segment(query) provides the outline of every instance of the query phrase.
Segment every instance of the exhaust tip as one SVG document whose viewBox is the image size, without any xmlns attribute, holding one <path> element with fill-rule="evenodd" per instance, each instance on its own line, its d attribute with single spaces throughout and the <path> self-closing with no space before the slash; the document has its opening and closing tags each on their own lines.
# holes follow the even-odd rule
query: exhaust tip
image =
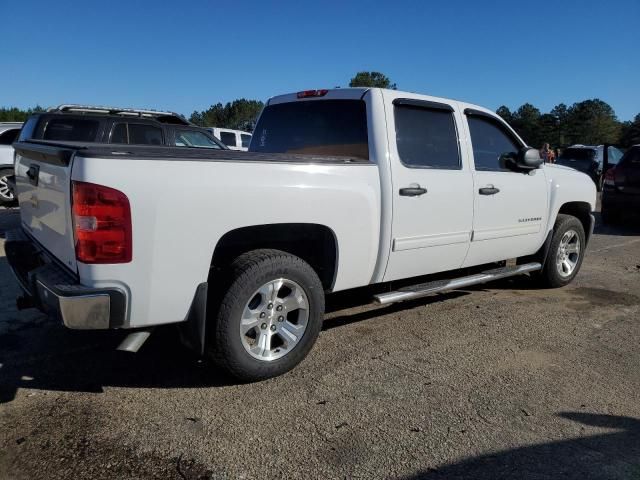
<svg viewBox="0 0 640 480">
<path fill-rule="evenodd" d="M 135 353 L 140 349 L 149 337 L 152 331 L 149 330 L 139 331 L 133 332 L 127 335 L 117 348 L 117 350 Z"/>
</svg>

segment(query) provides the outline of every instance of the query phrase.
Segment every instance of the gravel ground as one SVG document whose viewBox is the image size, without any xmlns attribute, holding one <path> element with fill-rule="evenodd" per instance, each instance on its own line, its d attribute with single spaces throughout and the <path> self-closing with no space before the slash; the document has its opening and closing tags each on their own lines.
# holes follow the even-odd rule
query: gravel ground
<svg viewBox="0 0 640 480">
<path fill-rule="evenodd" d="M 0 478 L 174 478 L 178 479 L 275 478 L 576 478 L 640 478 L 640 230 L 597 228 L 581 273 L 571 286 L 558 290 L 536 290 L 526 277 L 386 307 L 353 307 L 332 312 L 310 357 L 290 374 L 256 384 L 237 385 L 178 347 L 173 329 L 159 329 L 137 355 L 113 351 L 123 334 L 69 331 L 33 310 L 17 311 L 13 305 L 18 288 L 10 274 L 0 239 Z M 0 210 L 0 234 L 19 223 L 16 211 Z M 334 309 L 353 298 L 334 298 Z"/>
</svg>

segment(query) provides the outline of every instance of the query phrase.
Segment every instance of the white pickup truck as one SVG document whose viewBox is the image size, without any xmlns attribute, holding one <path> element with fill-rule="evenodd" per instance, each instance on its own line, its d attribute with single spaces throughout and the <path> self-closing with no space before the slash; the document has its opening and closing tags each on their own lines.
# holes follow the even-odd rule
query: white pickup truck
<svg viewBox="0 0 640 480">
<path fill-rule="evenodd" d="M 384 288 L 372 288 L 372 297 L 379 303 L 395 302 L 524 273 L 537 276 L 542 286 L 557 287 L 568 284 L 579 271 L 593 227 L 596 192 L 593 182 L 584 174 L 565 167 L 542 165 L 538 152 L 526 145 L 508 125 L 489 110 L 466 103 L 399 91 L 357 88 L 307 91 L 270 98 L 260 117 L 248 152 L 212 151 L 164 146 L 130 146 L 24 141 L 16 143 L 16 189 L 21 211 L 22 229 L 7 234 L 5 249 L 10 263 L 26 294 L 18 300 L 20 307 L 34 306 L 58 314 L 67 327 L 78 329 L 130 329 L 121 348 L 136 351 L 154 326 L 181 322 L 184 341 L 241 380 L 257 380 L 280 374 L 296 366 L 309 352 L 321 329 L 326 294 L 381 283 Z M 180 194 L 180 202 L 166 195 L 166 178 Z M 436 281 L 423 276 L 440 272 Z"/>
</svg>

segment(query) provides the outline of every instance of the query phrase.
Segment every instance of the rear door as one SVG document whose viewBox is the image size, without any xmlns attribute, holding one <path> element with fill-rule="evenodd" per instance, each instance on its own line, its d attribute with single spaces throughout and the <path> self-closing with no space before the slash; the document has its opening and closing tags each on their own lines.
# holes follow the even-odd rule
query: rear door
<svg viewBox="0 0 640 480">
<path fill-rule="evenodd" d="M 75 247 L 71 213 L 71 173 L 73 150 L 42 145 L 21 143 L 16 145 L 16 159 L 15 166 L 16 190 L 23 227 L 49 252 L 72 271 L 76 271 Z"/>
<path fill-rule="evenodd" d="M 392 178 L 393 212 L 391 250 L 384 278 L 387 281 L 460 268 L 465 258 L 470 242 L 473 213 L 472 177 L 468 165 L 463 159 L 458 136 L 461 118 L 457 103 L 445 103 L 429 97 L 413 98 L 403 98 L 401 94 L 383 91 L 389 138 L 389 150 Z"/>
</svg>

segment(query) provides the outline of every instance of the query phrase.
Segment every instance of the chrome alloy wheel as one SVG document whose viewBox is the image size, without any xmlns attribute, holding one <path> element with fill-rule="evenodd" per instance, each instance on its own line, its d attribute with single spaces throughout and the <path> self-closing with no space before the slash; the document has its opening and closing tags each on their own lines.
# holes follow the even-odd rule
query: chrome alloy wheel
<svg viewBox="0 0 640 480">
<path fill-rule="evenodd" d="M 564 278 L 569 277 L 575 270 L 579 260 L 581 247 L 579 235 L 575 230 L 569 230 L 564 233 L 561 239 L 556 256 L 556 264 L 559 275 Z"/>
<path fill-rule="evenodd" d="M 267 361 L 277 360 L 292 351 L 299 342 L 304 334 L 309 320 L 309 304 L 307 296 L 302 287 L 295 282 L 284 278 L 278 278 L 265 284 L 254 293 L 245 306 L 240 323 L 240 335 L 243 346 L 250 355 L 258 360 Z"/>
<path fill-rule="evenodd" d="M 11 191 L 7 182 L 7 177 L 5 174 L 4 176 L 0 176 L 0 197 L 2 197 L 5 201 L 9 201 L 14 199 L 14 197 Z"/>
</svg>

